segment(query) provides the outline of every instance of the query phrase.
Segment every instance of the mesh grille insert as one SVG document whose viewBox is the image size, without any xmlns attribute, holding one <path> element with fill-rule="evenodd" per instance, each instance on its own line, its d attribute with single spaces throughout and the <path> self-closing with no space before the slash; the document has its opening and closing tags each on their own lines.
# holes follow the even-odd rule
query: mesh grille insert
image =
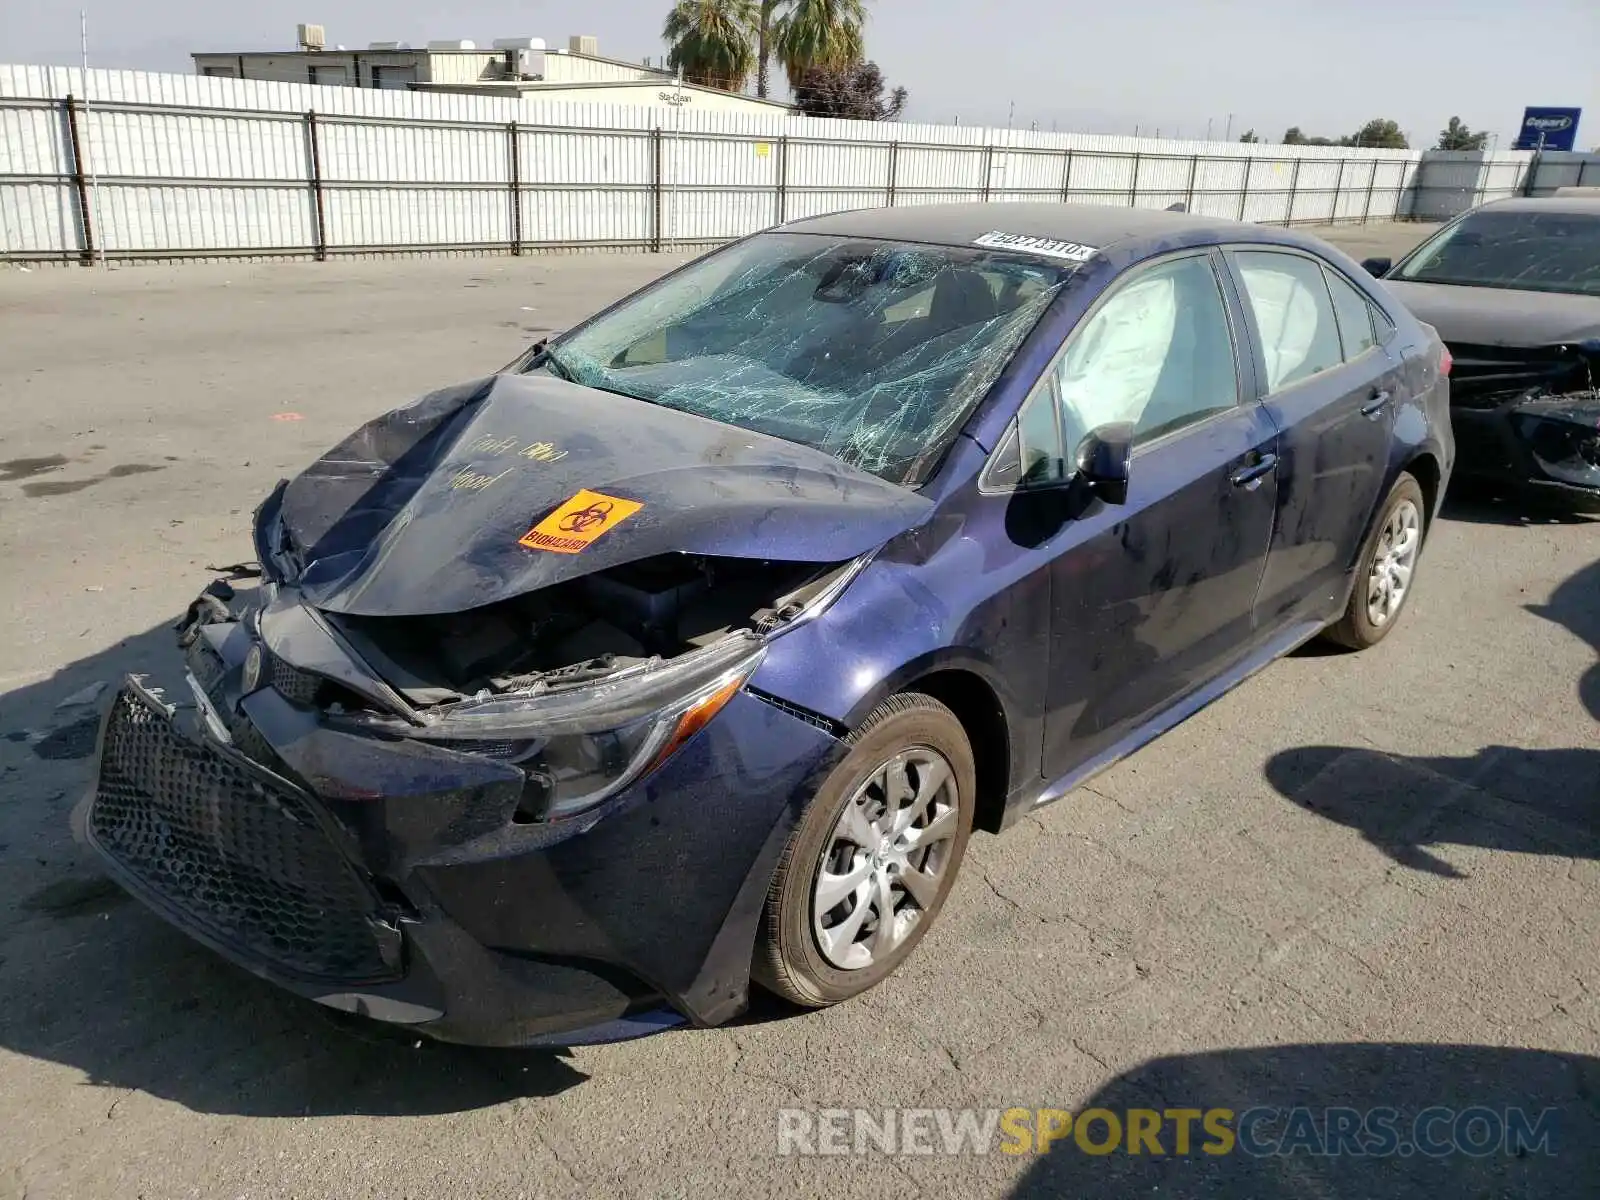
<svg viewBox="0 0 1600 1200">
<path fill-rule="evenodd" d="M 356 983 L 393 978 L 397 973 L 384 956 L 383 935 L 370 919 L 377 899 L 324 833 L 306 799 L 216 752 L 186 739 L 135 693 L 124 689 L 107 718 L 100 775 L 89 821 L 100 848 L 217 941 L 305 977 Z"/>
</svg>

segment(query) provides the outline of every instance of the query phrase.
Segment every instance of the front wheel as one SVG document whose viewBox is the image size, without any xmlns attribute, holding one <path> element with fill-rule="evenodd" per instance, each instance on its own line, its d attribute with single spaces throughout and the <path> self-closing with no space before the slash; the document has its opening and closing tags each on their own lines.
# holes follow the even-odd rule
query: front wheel
<svg viewBox="0 0 1600 1200">
<path fill-rule="evenodd" d="M 788 842 L 770 888 L 753 961 L 753 976 L 767 989 L 795 1003 L 812 1008 L 830 1005 L 862 993 L 894 971 L 910 954 L 938 914 L 956 876 L 972 826 L 975 783 L 974 756 L 962 725 L 948 708 L 924 694 L 908 693 L 890 697 L 850 736 L 851 750 L 824 782 Z"/>
<path fill-rule="evenodd" d="M 1420 486 L 1413 475 L 1402 473 L 1384 502 L 1362 549 L 1348 605 L 1342 618 L 1324 632 L 1328 639 L 1355 650 L 1367 649 L 1382 640 L 1396 624 L 1410 595 L 1425 531 L 1425 501 Z"/>
</svg>

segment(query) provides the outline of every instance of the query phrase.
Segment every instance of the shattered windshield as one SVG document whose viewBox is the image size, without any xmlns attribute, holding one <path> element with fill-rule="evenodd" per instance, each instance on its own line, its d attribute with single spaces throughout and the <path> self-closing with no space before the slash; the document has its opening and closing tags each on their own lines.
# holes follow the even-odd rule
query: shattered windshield
<svg viewBox="0 0 1600 1200">
<path fill-rule="evenodd" d="M 813 447 L 892 482 L 911 485 L 924 481 L 961 424 L 1077 267 L 989 251 L 776 232 L 753 237 L 693 264 L 575 331 L 538 364 L 570 380 Z"/>
<path fill-rule="evenodd" d="M 1440 233 L 1402 264 L 1395 277 L 1416 282 L 1600 295 L 1600 216 L 1566 212 L 1496 212 L 1491 210 L 1474 214 Z"/>
</svg>

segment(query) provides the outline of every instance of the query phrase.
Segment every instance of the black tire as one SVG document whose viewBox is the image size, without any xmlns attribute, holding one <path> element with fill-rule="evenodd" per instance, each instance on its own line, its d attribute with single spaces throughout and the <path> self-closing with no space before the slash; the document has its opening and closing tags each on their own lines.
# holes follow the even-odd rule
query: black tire
<svg viewBox="0 0 1600 1200">
<path fill-rule="evenodd" d="M 1422 488 L 1410 473 L 1402 473 L 1377 512 L 1363 544 L 1346 610 L 1340 619 L 1323 632 L 1323 638 L 1352 650 L 1362 650 L 1372 647 L 1385 638 L 1403 616 L 1415 584 L 1415 572 L 1428 531 L 1428 514 Z M 1424 541 L 1413 564 L 1412 579 L 1401 600 L 1401 608 L 1381 624 L 1373 624 L 1368 612 L 1367 585 L 1387 526 L 1397 509 L 1407 502 L 1414 506 L 1419 516 L 1419 533 Z"/>
<path fill-rule="evenodd" d="M 825 780 L 788 841 L 770 887 L 753 957 L 752 972 L 755 981 L 780 997 L 807 1008 L 826 1007 L 862 993 L 889 975 L 910 955 L 936 919 L 956 877 L 971 830 L 975 801 L 975 769 L 971 747 L 961 723 L 947 707 L 927 695 L 911 692 L 889 697 L 849 737 L 850 751 Z M 898 945 L 867 966 L 844 970 L 827 959 L 814 931 L 812 916 L 813 889 L 845 806 L 855 800 L 858 790 L 898 754 L 918 750 L 934 750 L 949 765 L 955 793 L 956 826 L 939 873 L 939 891 Z"/>
</svg>

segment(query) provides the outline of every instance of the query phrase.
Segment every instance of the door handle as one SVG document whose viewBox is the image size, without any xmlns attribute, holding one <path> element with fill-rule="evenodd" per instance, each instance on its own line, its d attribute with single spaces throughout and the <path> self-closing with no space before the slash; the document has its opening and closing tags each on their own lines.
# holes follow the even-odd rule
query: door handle
<svg viewBox="0 0 1600 1200">
<path fill-rule="evenodd" d="M 1387 390 L 1382 390 L 1375 393 L 1371 399 L 1360 410 L 1363 416 L 1370 418 L 1375 418 L 1380 415 L 1382 411 L 1391 399 L 1391 392 Z"/>
<path fill-rule="evenodd" d="M 1261 456 L 1254 462 L 1233 472 L 1229 478 L 1233 486 L 1253 490 L 1259 486 L 1261 480 L 1275 468 L 1277 458 L 1275 454 L 1269 453 Z"/>
</svg>

